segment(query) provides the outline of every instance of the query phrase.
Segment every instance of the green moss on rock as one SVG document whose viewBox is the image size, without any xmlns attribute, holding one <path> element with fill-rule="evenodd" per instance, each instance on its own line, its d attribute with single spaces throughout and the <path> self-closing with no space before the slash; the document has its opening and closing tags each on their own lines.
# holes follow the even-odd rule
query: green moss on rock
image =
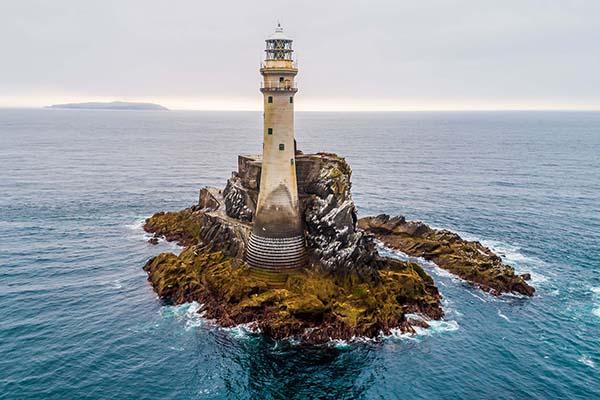
<svg viewBox="0 0 600 400">
<path fill-rule="evenodd" d="M 399 250 L 411 256 L 420 257 L 433 261 L 437 265 L 495 295 L 507 292 L 512 292 L 532 296 L 535 289 L 526 283 L 523 277 L 516 274 L 513 268 L 503 263 L 501 259 L 488 248 L 477 242 L 465 240 L 455 233 L 445 230 L 433 229 L 423 223 L 406 221 L 402 216 L 391 218 L 385 214 L 375 217 L 368 217 L 359 219 L 359 228 L 373 234 L 387 246 L 394 249 Z"/>
<path fill-rule="evenodd" d="M 151 217 L 146 220 L 143 228 L 146 232 L 153 233 L 155 238 L 163 237 L 168 241 L 174 241 L 183 246 L 189 246 L 197 243 L 202 222 L 202 214 L 192 207 L 174 212 L 160 212 L 156 213 Z"/>
<path fill-rule="evenodd" d="M 260 279 L 256 279 L 246 265 L 220 252 L 211 252 L 200 246 L 189 246 L 178 256 L 171 253 L 163 253 L 149 260 L 144 267 L 148 274 L 148 279 L 160 297 L 177 304 L 196 300 L 203 305 L 200 311 L 223 326 L 245 323 L 254 323 L 259 330 L 274 338 L 296 337 L 312 343 L 319 343 L 334 339 L 349 339 L 356 336 L 376 337 L 396 327 L 409 332 L 413 329 L 405 317 L 406 312 L 420 312 L 432 318 L 441 318 L 440 296 L 432 282 L 420 276 L 424 274 L 416 264 L 387 259 L 380 273 L 382 278 L 380 283 L 365 282 L 356 277 L 348 279 L 310 269 L 290 276 L 282 287 L 270 287 Z"/>
</svg>

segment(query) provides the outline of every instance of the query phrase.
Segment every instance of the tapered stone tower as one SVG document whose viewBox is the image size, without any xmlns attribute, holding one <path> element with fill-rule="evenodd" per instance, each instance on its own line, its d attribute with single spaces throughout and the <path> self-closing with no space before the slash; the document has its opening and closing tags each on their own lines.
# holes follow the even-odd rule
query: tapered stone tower
<svg viewBox="0 0 600 400">
<path fill-rule="evenodd" d="M 292 40 L 284 34 L 279 23 L 276 30 L 266 41 L 266 57 L 260 68 L 263 79 L 261 90 L 264 96 L 264 121 L 262 166 L 260 187 L 253 228 L 247 249 L 246 260 L 256 273 L 263 276 L 284 278 L 286 274 L 303 266 L 306 259 L 305 244 L 299 206 L 295 160 L 294 117 L 294 96 L 297 90 L 294 80 L 298 71 L 293 59 Z"/>
</svg>

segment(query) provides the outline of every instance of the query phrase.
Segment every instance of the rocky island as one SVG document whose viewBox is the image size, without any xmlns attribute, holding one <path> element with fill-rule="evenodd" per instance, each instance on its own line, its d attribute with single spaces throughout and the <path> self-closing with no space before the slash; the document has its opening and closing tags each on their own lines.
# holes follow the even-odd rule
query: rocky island
<svg viewBox="0 0 600 400">
<path fill-rule="evenodd" d="M 198 203 L 181 211 L 156 213 L 145 222 L 144 229 L 154 235 L 149 242 L 156 243 L 160 237 L 185 247 L 181 254 L 163 253 L 150 259 L 144 267 L 150 282 L 160 297 L 174 304 L 196 301 L 203 305 L 199 311 L 222 326 L 244 324 L 274 339 L 293 338 L 312 343 L 320 343 L 335 339 L 349 339 L 360 336 L 374 338 L 397 329 L 406 333 L 414 332 L 414 326 L 426 327 L 426 319 L 442 319 L 441 297 L 432 278 L 416 263 L 381 256 L 377 251 L 376 238 L 392 249 L 431 260 L 440 266 L 494 295 L 509 292 L 531 296 L 535 290 L 487 248 L 476 242 L 465 241 L 454 233 L 432 229 L 419 222 L 408 222 L 402 217 L 381 216 L 358 219 L 351 193 L 351 168 L 344 159 L 334 154 L 296 154 L 300 206 L 308 254 L 306 267 L 278 281 L 258 274 L 247 265 L 244 258 L 250 235 L 259 192 L 262 163 L 261 156 L 239 156 L 238 167 L 223 189 L 201 188 Z M 424 318 L 410 318 L 411 314 L 420 314 Z"/>
<path fill-rule="evenodd" d="M 494 295 L 510 292 L 531 296 L 535 290 L 488 249 L 475 242 L 469 242 L 450 232 L 432 229 L 419 222 L 408 222 L 402 217 L 391 218 L 385 215 L 359 220 L 351 192 L 351 168 L 343 157 L 328 153 L 306 154 L 298 151 L 294 133 L 294 97 L 297 91 L 295 80 L 298 69 L 293 59 L 292 41 L 278 24 L 274 33 L 266 39 L 265 59 L 260 68 L 264 101 L 262 154 L 238 156 L 238 167 L 224 188 L 202 188 L 197 204 L 178 212 L 159 212 L 146 221 L 144 229 L 154 235 L 149 241 L 156 244 L 161 237 L 186 247 L 180 254 L 164 253 L 150 259 L 144 267 L 152 286 L 161 298 L 176 304 L 193 301 L 203 304 L 199 311 L 222 326 L 245 325 L 275 339 L 292 338 L 311 343 L 323 343 L 332 339 L 373 338 L 389 334 L 395 329 L 405 333 L 415 333 L 414 326 L 427 327 L 427 320 L 442 319 L 441 297 L 433 280 L 418 263 L 381 256 L 377 249 L 376 238 L 391 248 L 429 260 Z"/>
</svg>

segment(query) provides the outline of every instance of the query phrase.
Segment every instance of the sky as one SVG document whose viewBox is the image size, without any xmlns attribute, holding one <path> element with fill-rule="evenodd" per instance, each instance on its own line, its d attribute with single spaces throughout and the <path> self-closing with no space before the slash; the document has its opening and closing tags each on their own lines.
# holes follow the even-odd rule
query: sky
<svg viewBox="0 0 600 400">
<path fill-rule="evenodd" d="M 600 109 L 600 1 L 470 0 L 377 1 L 339 0 L 301 1 L 112 0 L 92 1 L 68 0 L 0 0 L 0 107 L 36 107 L 65 102 L 122 100 L 156 102 L 173 109 L 224 110 L 259 110 L 262 106 L 259 64 L 264 55 L 264 39 L 272 33 L 279 19 L 287 35 L 292 37 L 299 68 L 296 110 L 326 111 L 562 109 Z"/>
</svg>

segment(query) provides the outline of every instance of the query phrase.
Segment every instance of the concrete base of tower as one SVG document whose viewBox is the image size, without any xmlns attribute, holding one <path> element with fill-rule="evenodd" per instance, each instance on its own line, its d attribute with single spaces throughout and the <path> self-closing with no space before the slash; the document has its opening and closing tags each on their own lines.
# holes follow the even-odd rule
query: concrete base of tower
<svg viewBox="0 0 600 400">
<path fill-rule="evenodd" d="M 307 259 L 304 237 L 300 235 L 286 238 L 275 238 L 263 237 L 252 233 L 249 240 L 246 255 L 246 261 L 252 269 L 253 274 L 270 282 L 280 282 L 285 280 L 289 274 L 298 270 L 306 265 Z"/>
</svg>

